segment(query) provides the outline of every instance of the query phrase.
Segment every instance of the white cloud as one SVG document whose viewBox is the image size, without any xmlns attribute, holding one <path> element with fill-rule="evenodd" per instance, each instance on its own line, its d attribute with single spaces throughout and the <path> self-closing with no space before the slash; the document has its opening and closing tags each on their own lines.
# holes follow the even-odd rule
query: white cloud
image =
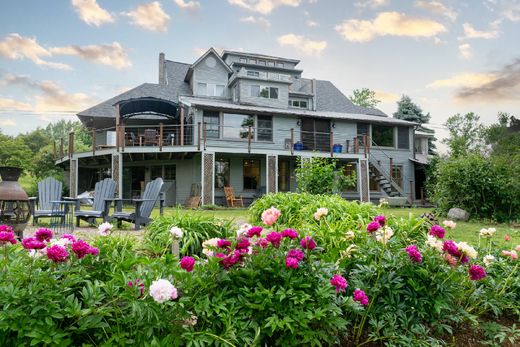
<svg viewBox="0 0 520 347">
<path fill-rule="evenodd" d="M 13 110 L 22 111 L 27 111 L 32 109 L 32 106 L 29 104 L 15 100 L 7 98 L 1 98 L 0 96 L 0 110 L 7 110 L 9 111 Z"/>
<path fill-rule="evenodd" d="M 360 20 L 356 19 L 346 20 L 340 24 L 336 25 L 335 29 L 345 40 L 356 42 L 368 42 L 379 36 L 385 36 L 424 37 L 433 37 L 440 33 L 447 32 L 446 28 L 440 23 L 429 19 L 417 18 L 411 17 L 403 13 L 393 12 L 381 12 L 372 21 L 368 20 Z"/>
<path fill-rule="evenodd" d="M 418 0 L 415 5 L 416 7 L 424 9 L 436 14 L 441 15 L 446 17 L 452 21 L 455 21 L 458 15 L 456 11 L 452 8 L 446 5 L 440 1 L 432 0 L 428 1 L 424 0 Z"/>
<path fill-rule="evenodd" d="M 100 7 L 96 0 L 72 0 L 71 2 L 75 10 L 78 14 L 81 20 L 82 20 L 89 25 L 93 25 L 98 27 L 106 23 L 110 23 L 114 22 L 114 18 L 109 12 L 104 9 Z"/>
<path fill-rule="evenodd" d="M 72 69 L 69 65 L 45 60 L 42 58 L 47 58 L 52 56 L 51 52 L 37 43 L 35 38 L 24 37 L 16 33 L 11 33 L 2 40 L 0 42 L 0 57 L 12 60 L 24 59 L 28 59 L 38 65 L 57 69 L 68 70 Z"/>
<path fill-rule="evenodd" d="M 438 37 L 434 37 L 434 42 L 436 45 L 445 44 L 448 42 L 444 40 L 443 40 Z"/>
<path fill-rule="evenodd" d="M 435 89 L 441 88 L 466 87 L 477 87 L 492 81 L 497 77 L 491 73 L 461 73 L 446 79 L 435 80 L 425 87 Z"/>
<path fill-rule="evenodd" d="M 123 69 L 131 66 L 132 65 L 128 57 L 126 50 L 117 42 L 113 42 L 112 44 L 92 45 L 82 46 L 72 45 L 64 47 L 56 47 L 49 50 L 56 55 L 68 55 L 77 56 L 85 60 L 105 65 L 111 66 L 117 69 Z"/>
<path fill-rule="evenodd" d="M 17 125 L 15 120 L 11 119 L 0 119 L 0 126 L 5 127 L 12 127 Z"/>
<path fill-rule="evenodd" d="M 481 31 L 477 30 L 469 23 L 463 23 L 464 36 L 459 38 L 459 40 L 466 39 L 493 39 L 499 37 L 500 33 L 498 29 L 498 24 L 499 26 L 500 21 L 496 21 L 491 23 L 490 30 L 486 31 Z"/>
<path fill-rule="evenodd" d="M 278 43 L 282 46 L 290 46 L 295 48 L 301 52 L 308 55 L 314 55 L 319 56 L 323 50 L 327 47 L 327 41 L 313 41 L 306 38 L 304 36 L 292 34 L 287 34 L 277 38 Z"/>
<path fill-rule="evenodd" d="M 460 57 L 466 60 L 468 60 L 472 58 L 473 56 L 473 50 L 469 44 L 467 43 L 459 45 L 459 49 Z"/>
<path fill-rule="evenodd" d="M 306 23 L 307 26 L 310 27 L 316 27 L 320 25 L 315 21 L 311 20 L 307 20 Z"/>
<path fill-rule="evenodd" d="M 511 21 L 515 22 L 520 21 L 520 4 L 510 4 L 509 6 L 504 9 L 503 14 L 505 17 Z"/>
<path fill-rule="evenodd" d="M 366 8 L 376 8 L 382 6 L 388 5 L 389 4 L 389 0 L 359 0 L 354 4 L 356 7 L 365 9 Z"/>
<path fill-rule="evenodd" d="M 158 32 L 167 32 L 170 17 L 162 8 L 161 4 L 155 0 L 154 2 L 143 4 L 138 6 L 133 10 L 129 12 L 123 13 L 125 15 L 131 18 L 131 23 L 147 30 Z"/>
<path fill-rule="evenodd" d="M 375 99 L 379 100 L 382 102 L 390 103 L 391 102 L 396 102 L 398 99 L 399 101 L 400 96 L 397 94 L 389 92 L 375 90 Z"/>
<path fill-rule="evenodd" d="M 253 16 L 247 16 L 249 17 L 244 17 L 239 20 L 244 23 L 249 23 L 258 25 L 266 29 L 270 28 L 271 24 L 271 22 L 266 18 L 261 16 L 257 17 Z"/>
<path fill-rule="evenodd" d="M 270 13 L 276 8 L 282 6 L 286 6 L 297 7 L 301 4 L 301 0 L 227 0 L 231 5 L 235 5 L 251 11 L 257 12 L 265 15 Z"/>
<path fill-rule="evenodd" d="M 178 0 L 174 0 L 174 2 L 177 6 L 183 10 L 186 10 L 194 12 L 195 11 L 199 10 L 201 6 L 199 1 L 192 1 Z"/>
</svg>

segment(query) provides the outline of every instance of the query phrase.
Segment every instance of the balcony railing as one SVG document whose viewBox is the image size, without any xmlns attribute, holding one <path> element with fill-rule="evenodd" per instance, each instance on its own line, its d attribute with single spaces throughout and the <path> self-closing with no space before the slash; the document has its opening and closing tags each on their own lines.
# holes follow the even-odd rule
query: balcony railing
<svg viewBox="0 0 520 347">
<path fill-rule="evenodd" d="M 367 156 L 370 152 L 370 139 L 365 135 L 358 137 L 351 137 L 352 133 L 303 131 L 297 128 L 285 129 L 260 128 L 251 126 L 244 126 L 238 127 L 217 125 L 200 122 L 196 124 L 178 125 L 165 125 L 161 124 L 122 126 L 99 129 L 91 129 L 91 150 L 94 155 L 98 150 L 113 149 L 123 152 L 128 148 L 145 147 L 153 147 L 160 151 L 167 148 L 190 146 L 195 146 L 198 151 L 205 150 L 209 147 L 221 147 L 246 149 L 248 153 L 255 150 L 268 150 L 285 151 L 291 154 L 308 151 L 334 154 L 363 154 Z M 67 138 L 54 145 L 54 159 L 70 157 L 74 154 L 84 150 L 75 144 L 75 135 L 72 131 Z"/>
</svg>

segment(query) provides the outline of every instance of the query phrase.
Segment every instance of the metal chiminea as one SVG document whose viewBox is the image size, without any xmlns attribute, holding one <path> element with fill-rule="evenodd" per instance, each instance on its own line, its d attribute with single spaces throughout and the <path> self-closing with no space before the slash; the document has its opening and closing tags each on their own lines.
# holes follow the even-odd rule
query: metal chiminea
<svg viewBox="0 0 520 347">
<path fill-rule="evenodd" d="M 28 196 L 19 184 L 18 180 L 22 172 L 22 168 L 12 167 L 0 167 L 0 176 L 2 180 L 0 183 L 0 225 L 10 225 L 19 238 L 23 238 L 23 232 L 26 227 L 31 215 L 31 211 Z"/>
</svg>

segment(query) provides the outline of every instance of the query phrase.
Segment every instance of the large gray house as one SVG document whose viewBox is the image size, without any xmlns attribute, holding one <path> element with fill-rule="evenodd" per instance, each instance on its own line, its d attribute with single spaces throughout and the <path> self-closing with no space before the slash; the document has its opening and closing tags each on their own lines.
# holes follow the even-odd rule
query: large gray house
<svg viewBox="0 0 520 347">
<path fill-rule="evenodd" d="M 119 197 L 129 198 L 139 196 L 147 182 L 161 176 L 166 183 L 163 189 L 167 205 L 184 204 L 190 197 L 202 196 L 202 204 L 225 204 L 224 187 L 232 187 L 236 195 L 242 195 L 246 204 L 265 192 L 296 191 L 294 172 L 298 157 L 309 158 L 319 156 L 336 157 L 346 173 L 357 173 L 357 185 L 342 194 L 346 198 L 368 201 L 390 196 L 402 196 L 412 203 L 422 197 L 423 172 L 428 134 L 415 133 L 417 124 L 389 117 L 380 110 L 355 106 L 331 81 L 304 78 L 298 66 L 299 60 L 243 52 L 225 51 L 221 55 L 211 48 L 192 64 L 166 60 L 164 54 L 159 55 L 158 84 L 145 83 L 77 114 L 82 123 L 92 131 L 94 142 L 91 151 L 76 154 L 72 149 L 56 162 L 67 169 L 71 195 L 93 188 L 96 181 L 110 176 L 117 181 Z"/>
</svg>

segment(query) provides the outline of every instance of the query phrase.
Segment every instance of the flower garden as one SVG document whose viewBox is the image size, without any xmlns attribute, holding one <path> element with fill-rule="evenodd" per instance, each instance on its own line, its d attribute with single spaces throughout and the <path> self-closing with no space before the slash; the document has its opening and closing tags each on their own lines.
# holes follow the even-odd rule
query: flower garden
<svg viewBox="0 0 520 347">
<path fill-rule="evenodd" d="M 519 345 L 520 333 L 516 326 L 520 316 L 519 246 L 510 241 L 497 242 L 494 228 L 480 230 L 481 241 L 477 246 L 451 240 L 450 233 L 457 225 L 449 220 L 436 224 L 425 218 L 390 218 L 374 205 L 345 201 L 336 196 L 278 193 L 257 200 L 249 211 L 250 224 L 235 227 L 228 221 L 176 213 L 156 220 L 141 237 L 113 232 L 111 224 L 101 224 L 98 235 L 81 239 L 76 235 L 54 236 L 50 230 L 40 229 L 31 237 L 16 241 L 10 227 L 0 226 L 0 345 L 61 345 L 288 346 L 296 345 L 403 346 L 471 345 L 472 339 L 484 345 Z"/>
</svg>

